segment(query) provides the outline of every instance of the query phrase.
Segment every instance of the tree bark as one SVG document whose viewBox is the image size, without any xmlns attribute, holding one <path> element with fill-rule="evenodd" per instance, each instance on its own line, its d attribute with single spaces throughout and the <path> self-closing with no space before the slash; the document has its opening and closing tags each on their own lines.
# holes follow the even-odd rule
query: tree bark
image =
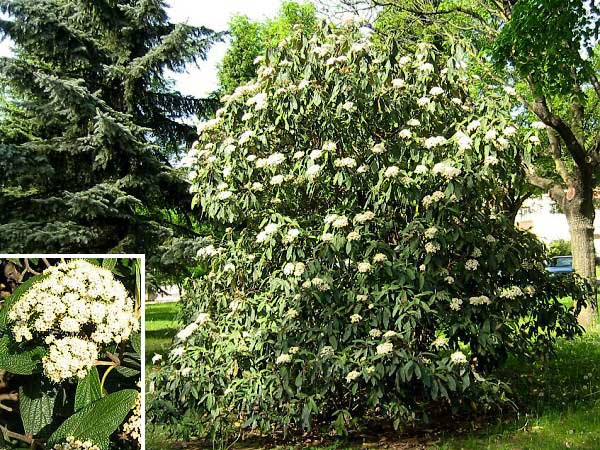
<svg viewBox="0 0 600 450">
<path fill-rule="evenodd" d="M 573 260 L 573 267 L 576 273 L 590 282 L 595 290 L 596 282 L 596 270 L 595 263 L 596 259 L 594 243 L 594 224 L 595 214 L 591 190 L 582 189 L 581 183 L 576 183 L 580 185 L 570 187 L 575 190 L 570 201 L 569 198 L 572 196 L 566 195 L 563 201 L 563 210 L 566 216 L 570 231 Z M 596 304 L 590 304 L 582 309 L 578 318 L 580 324 L 587 329 L 595 321 L 597 314 Z"/>
</svg>

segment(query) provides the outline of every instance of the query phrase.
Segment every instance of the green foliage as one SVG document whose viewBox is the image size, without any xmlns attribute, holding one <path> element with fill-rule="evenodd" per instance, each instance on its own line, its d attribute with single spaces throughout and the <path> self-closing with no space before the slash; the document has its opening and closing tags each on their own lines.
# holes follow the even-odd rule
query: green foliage
<svg viewBox="0 0 600 450">
<path fill-rule="evenodd" d="M 571 242 L 568 240 L 560 239 L 551 242 L 548 247 L 548 256 L 550 257 L 568 255 L 572 254 L 571 246 Z"/>
<path fill-rule="evenodd" d="M 290 34 L 296 26 L 301 26 L 308 34 L 316 28 L 316 13 L 315 6 L 311 3 L 300 3 L 293 1 L 283 1 L 278 14 L 275 18 L 262 22 L 250 20 L 247 16 L 239 15 L 232 18 L 229 25 L 229 33 L 231 45 L 220 64 L 218 74 L 220 89 L 226 93 L 230 93 L 238 86 L 248 81 L 256 76 L 256 69 L 255 58 L 265 53 L 268 49 L 276 47 L 280 41 Z"/>
<path fill-rule="evenodd" d="M 510 19 L 502 28 L 493 43 L 492 52 L 503 70 L 507 61 L 524 77 L 530 77 L 533 83 L 542 90 L 535 94 L 578 94 L 574 89 L 574 77 L 579 78 L 578 82 L 589 81 L 591 67 L 588 60 L 583 58 L 582 54 L 592 55 L 599 31 L 597 17 L 600 10 L 596 3 L 582 0 L 519 0 L 513 7 Z"/>
<path fill-rule="evenodd" d="M 85 441 L 89 440 L 97 445 L 104 450 L 108 449 L 110 442 L 109 437 L 114 433 L 124 420 L 133 407 L 136 400 L 139 394 L 136 390 L 130 389 L 112 393 L 94 402 L 78 411 L 66 420 L 63 423 L 52 435 L 49 440 L 50 445 L 60 442 L 69 436 L 73 436 L 78 439 Z"/>
<path fill-rule="evenodd" d="M 251 429 L 270 436 L 280 430 L 287 434 L 317 427 L 343 435 L 365 418 L 385 419 L 398 428 L 412 422 L 463 412 L 475 404 L 479 415 L 507 401 L 505 384 L 491 374 L 510 355 L 533 357 L 551 352 L 557 337 L 580 333 L 573 311 L 558 300 L 567 294 L 583 298 L 584 290 L 576 278 L 557 279 L 544 272 L 544 246 L 530 234 L 516 230 L 504 204 L 507 181 L 522 171 L 530 130 L 515 131 L 508 102 L 496 89 L 483 90 L 474 98 L 467 89 L 475 82 L 454 58 L 440 59 L 431 45 L 419 45 L 414 54 L 400 53 L 394 44 L 375 48 L 355 26 L 324 26 L 315 34 L 293 33 L 267 55 L 257 71 L 257 78 L 224 97 L 220 115 L 201 126 L 199 142 L 191 151 L 194 200 L 210 218 L 230 227 L 227 234 L 198 251 L 205 272 L 190 282 L 187 301 L 182 305 L 186 326 L 179 334 L 167 360 L 152 378 L 155 389 L 147 417 L 154 423 L 172 423 L 177 435 L 201 435 L 226 441 Z"/>
<path fill-rule="evenodd" d="M 50 385 L 42 380 L 40 375 L 27 379 L 24 385 L 19 388 L 19 411 L 22 420 L 25 434 L 38 435 L 49 425 L 54 421 L 54 409 L 58 393 L 56 387 Z"/>
<path fill-rule="evenodd" d="M 97 368 L 93 367 L 89 372 L 86 377 L 79 380 L 77 385 L 74 402 L 74 407 L 75 411 L 78 411 L 84 407 L 89 405 L 102 397 L 102 388 L 100 382 L 99 374 Z"/>
<path fill-rule="evenodd" d="M 0 59 L 0 81 L 4 95 L 0 114 L 0 247 L 7 252 L 117 252 L 146 253 L 152 267 L 161 266 L 157 248 L 177 236 L 190 240 L 195 234 L 189 214 L 188 185 L 171 163 L 183 146 L 191 145 L 195 130 L 187 121 L 193 113 L 202 118 L 213 113 L 214 102 L 185 96 L 174 90 L 166 74 L 168 70 L 179 72 L 187 65 L 205 59 L 208 49 L 220 36 L 203 27 L 193 27 L 169 22 L 163 1 L 44 0 L 33 2 L 25 0 L 2 0 L 0 10 L 10 16 L 0 23 L 0 34 L 14 42 L 15 55 Z"/>
<path fill-rule="evenodd" d="M 516 448 L 532 450 L 561 450 L 567 447 L 584 450 L 594 448 L 600 437 L 600 405 L 598 398 L 600 379 L 597 375 L 600 364 L 600 331 L 589 330 L 583 335 L 571 341 L 561 339 L 557 344 L 556 354 L 551 358 L 541 361 L 529 361 L 512 358 L 502 372 L 511 382 L 513 397 L 518 407 L 518 413 L 505 412 L 501 417 L 478 418 L 476 431 L 472 422 L 463 421 L 452 422 L 452 426 L 436 432 L 434 443 L 427 439 L 426 448 L 433 450 L 512 450 Z M 383 444 L 388 448 L 414 446 L 415 436 L 421 436 L 422 430 L 415 430 L 406 434 L 390 433 L 383 435 L 380 429 L 370 428 L 355 436 L 310 448 L 314 450 L 356 450 L 371 447 L 380 448 Z M 152 429 L 146 429 L 146 450 L 160 450 L 174 446 L 176 441 Z M 241 444 L 238 448 L 271 448 L 271 441 L 266 438 L 248 445 Z M 274 450 L 289 450 L 303 445 L 283 444 L 276 446 Z"/>
<path fill-rule="evenodd" d="M 26 348 L 17 348 L 7 335 L 3 335 L 0 339 L 0 370 L 4 370 L 11 373 L 21 375 L 30 375 L 40 371 L 40 362 L 46 351 L 42 347 Z"/>
</svg>

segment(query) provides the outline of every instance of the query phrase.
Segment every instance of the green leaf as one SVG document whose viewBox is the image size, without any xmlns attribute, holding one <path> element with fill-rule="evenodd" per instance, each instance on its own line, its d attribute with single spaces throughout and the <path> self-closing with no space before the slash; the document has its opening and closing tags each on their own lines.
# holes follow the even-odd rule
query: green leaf
<svg viewBox="0 0 600 450">
<path fill-rule="evenodd" d="M 19 409 L 25 432 L 27 434 L 37 435 L 53 421 L 55 401 L 56 403 L 57 392 L 55 388 L 44 383 L 40 374 L 32 377 L 28 377 L 24 383 L 19 389 Z"/>
<path fill-rule="evenodd" d="M 79 380 L 75 395 L 75 402 L 74 406 L 76 412 L 77 411 L 99 399 L 102 397 L 102 391 L 98 371 L 96 367 L 92 367 L 85 378 Z"/>
<path fill-rule="evenodd" d="M 21 350 L 11 341 L 8 335 L 4 335 L 0 340 L 0 369 L 13 374 L 22 375 L 30 375 L 40 371 L 40 362 L 45 353 L 44 348 L 38 347 L 28 350 Z"/>
<path fill-rule="evenodd" d="M 110 442 L 109 438 L 119 427 L 133 407 L 139 393 L 136 390 L 128 389 L 115 392 L 90 404 L 74 414 L 70 417 L 53 433 L 48 442 L 50 446 L 63 441 L 68 435 L 84 441 L 88 440 L 97 445 L 103 450 L 108 450 Z"/>
<path fill-rule="evenodd" d="M 102 267 L 108 270 L 112 271 L 115 269 L 117 262 L 117 258 L 104 258 L 102 262 Z"/>
<path fill-rule="evenodd" d="M 133 348 L 138 355 L 141 355 L 141 334 L 139 333 L 133 333 L 130 338 L 131 344 Z"/>
<path fill-rule="evenodd" d="M 140 371 L 135 369 L 121 366 L 115 367 L 115 371 L 124 377 L 129 378 L 136 376 L 139 377 Z"/>
<path fill-rule="evenodd" d="M 449 375 L 448 378 L 448 387 L 451 391 L 455 391 L 456 389 L 456 382 L 455 378 L 451 375 Z"/>
</svg>

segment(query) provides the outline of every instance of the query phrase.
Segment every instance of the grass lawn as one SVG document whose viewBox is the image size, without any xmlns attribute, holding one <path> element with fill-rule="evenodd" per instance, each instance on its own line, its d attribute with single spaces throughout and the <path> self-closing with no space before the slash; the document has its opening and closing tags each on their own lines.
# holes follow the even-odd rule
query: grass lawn
<svg viewBox="0 0 600 450">
<path fill-rule="evenodd" d="M 513 360 L 504 370 L 514 390 L 513 398 L 519 407 L 519 412 L 487 425 L 478 425 L 478 429 L 469 429 L 470 424 L 457 424 L 455 430 L 442 432 L 432 431 L 413 436 L 358 437 L 350 441 L 334 441 L 325 445 L 313 446 L 306 442 L 294 446 L 238 445 L 232 448 L 240 450 L 245 449 L 275 448 L 279 450 L 309 448 L 316 450 L 338 450 L 366 448 L 414 450 L 419 449 L 444 450 L 553 450 L 563 449 L 594 450 L 600 449 L 600 327 L 573 341 L 560 341 L 556 356 L 546 361 L 527 364 Z M 174 318 L 177 311 L 175 304 L 157 304 L 146 306 L 146 358 L 148 370 L 152 370 L 150 360 L 155 352 L 164 354 L 176 330 Z M 167 448 L 201 449 L 206 447 L 188 443 L 175 443 L 158 434 L 147 431 L 146 450 L 157 450 Z"/>
<path fill-rule="evenodd" d="M 167 303 L 145 304 L 145 350 L 146 374 L 152 369 L 152 358 L 155 353 L 164 354 L 168 351 L 173 337 L 177 331 L 178 325 L 176 321 L 176 317 L 178 310 L 176 302 Z"/>
</svg>

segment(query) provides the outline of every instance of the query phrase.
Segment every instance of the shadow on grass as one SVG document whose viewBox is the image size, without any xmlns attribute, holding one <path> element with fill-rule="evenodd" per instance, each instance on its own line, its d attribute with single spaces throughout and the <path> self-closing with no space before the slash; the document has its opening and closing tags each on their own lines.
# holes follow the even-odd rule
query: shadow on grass
<svg viewBox="0 0 600 450">
<path fill-rule="evenodd" d="M 145 349 L 146 371 L 152 368 L 152 358 L 155 353 L 163 354 L 167 351 L 171 344 L 174 336 L 177 332 L 179 325 L 176 319 L 178 311 L 178 307 L 177 303 L 166 303 L 162 304 L 147 304 L 145 310 L 145 340 L 146 344 Z"/>
<path fill-rule="evenodd" d="M 178 311 L 178 306 L 176 302 L 169 302 L 171 303 L 151 304 L 147 304 L 145 310 L 145 319 L 150 325 L 154 322 L 161 322 L 165 321 L 170 322 L 174 322 Z"/>
<path fill-rule="evenodd" d="M 585 450 L 600 449 L 600 330 L 595 329 L 572 341 L 561 341 L 555 355 L 547 360 L 528 363 L 511 359 L 499 376 L 508 380 L 513 390 L 513 397 L 518 407 L 518 412 L 508 421 L 491 423 L 480 431 L 459 436 L 447 434 L 438 439 L 431 448 L 443 450 L 477 450 L 481 449 L 498 450 L 529 449 L 533 450 L 576 449 Z"/>
</svg>

